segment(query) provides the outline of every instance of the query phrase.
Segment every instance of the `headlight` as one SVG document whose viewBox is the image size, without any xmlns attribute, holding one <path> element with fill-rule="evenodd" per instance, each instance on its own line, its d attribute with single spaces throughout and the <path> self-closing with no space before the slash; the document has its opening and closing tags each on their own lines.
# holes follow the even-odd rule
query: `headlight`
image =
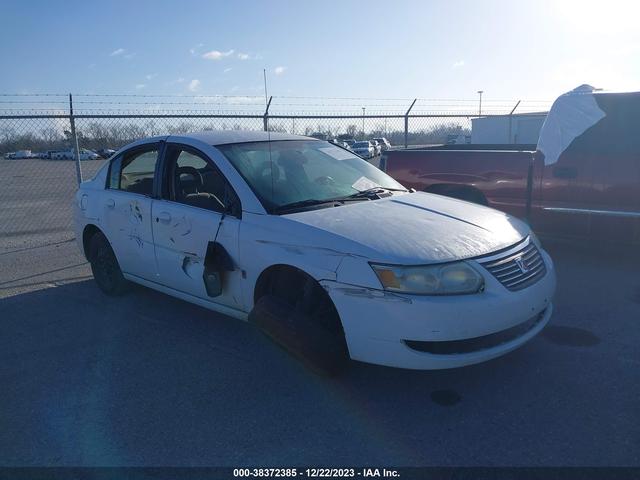
<svg viewBox="0 0 640 480">
<path fill-rule="evenodd" d="M 375 264 L 370 264 L 384 288 L 389 291 L 423 295 L 449 295 L 477 293 L 484 287 L 484 280 L 481 274 L 464 261 L 445 264 L 425 266 L 399 266 Z"/>
</svg>

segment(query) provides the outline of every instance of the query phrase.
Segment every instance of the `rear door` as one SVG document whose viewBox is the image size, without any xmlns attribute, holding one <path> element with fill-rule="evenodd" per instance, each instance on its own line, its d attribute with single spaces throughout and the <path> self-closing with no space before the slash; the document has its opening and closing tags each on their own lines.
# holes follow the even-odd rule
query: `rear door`
<svg viewBox="0 0 640 480">
<path fill-rule="evenodd" d="M 155 251 L 158 268 L 158 281 L 164 285 L 178 291 L 238 310 L 242 310 L 241 277 L 238 261 L 239 233 L 241 210 L 237 195 L 211 159 L 204 153 L 188 145 L 167 143 L 163 162 L 161 197 L 154 202 L 152 212 Z M 231 266 L 220 274 L 222 287 L 220 294 L 212 294 L 211 286 L 206 283 L 207 268 L 216 257 L 219 262 L 222 256 L 227 256 Z"/>
<path fill-rule="evenodd" d="M 159 154 L 160 143 L 150 143 L 135 147 L 122 153 L 111 161 L 106 189 L 103 196 L 102 215 L 102 224 L 123 272 L 153 281 L 156 274 L 155 259 L 151 221 L 152 199 Z"/>
</svg>

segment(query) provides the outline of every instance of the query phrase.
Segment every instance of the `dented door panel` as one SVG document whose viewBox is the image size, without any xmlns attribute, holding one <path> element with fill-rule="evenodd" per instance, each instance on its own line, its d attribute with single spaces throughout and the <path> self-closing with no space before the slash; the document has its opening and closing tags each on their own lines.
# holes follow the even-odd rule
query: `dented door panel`
<svg viewBox="0 0 640 480">
<path fill-rule="evenodd" d="M 155 200 L 153 206 L 153 226 L 159 283 L 179 291 L 236 309 L 242 309 L 241 282 L 238 253 L 239 219 L 229 215 L 223 216 L 219 213 L 165 200 Z M 205 258 L 209 243 L 214 241 L 222 245 L 232 259 L 234 266 L 233 271 L 222 272 L 222 293 L 214 298 L 208 295 L 204 280 Z"/>
<path fill-rule="evenodd" d="M 113 190 L 105 190 L 101 196 L 102 224 L 105 232 L 117 257 L 123 272 L 151 280 L 156 278 L 156 267 L 151 222 L 151 211 L 152 199 L 143 195 Z"/>
</svg>

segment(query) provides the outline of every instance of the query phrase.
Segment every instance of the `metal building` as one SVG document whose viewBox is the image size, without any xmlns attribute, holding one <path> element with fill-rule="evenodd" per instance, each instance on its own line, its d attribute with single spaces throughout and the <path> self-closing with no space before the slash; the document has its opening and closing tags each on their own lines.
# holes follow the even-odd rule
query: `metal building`
<svg viewBox="0 0 640 480">
<path fill-rule="evenodd" d="M 531 113 L 480 117 L 472 119 L 472 127 L 471 144 L 537 144 L 538 139 L 541 128 L 548 112 Z"/>
</svg>

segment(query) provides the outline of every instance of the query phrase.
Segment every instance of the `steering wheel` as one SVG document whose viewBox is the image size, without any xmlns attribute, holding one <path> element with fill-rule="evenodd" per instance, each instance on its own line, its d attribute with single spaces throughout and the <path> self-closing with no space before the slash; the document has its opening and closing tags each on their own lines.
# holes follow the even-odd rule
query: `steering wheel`
<svg viewBox="0 0 640 480">
<path fill-rule="evenodd" d="M 180 175 L 184 174 L 188 174 L 193 176 L 196 184 L 196 190 L 199 190 L 203 186 L 204 182 L 202 175 L 195 167 L 189 166 L 181 166 L 176 169 L 176 176 L 179 181 Z"/>
</svg>

